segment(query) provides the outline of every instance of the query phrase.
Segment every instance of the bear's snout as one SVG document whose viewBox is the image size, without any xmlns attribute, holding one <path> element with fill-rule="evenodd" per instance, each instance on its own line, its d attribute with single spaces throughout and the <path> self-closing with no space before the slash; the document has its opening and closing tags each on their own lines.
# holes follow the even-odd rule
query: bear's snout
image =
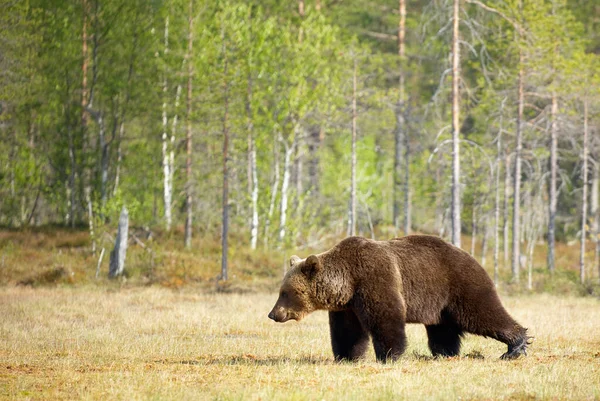
<svg viewBox="0 0 600 401">
<path fill-rule="evenodd" d="M 286 311 L 281 308 L 279 308 L 275 307 L 268 315 L 269 318 L 276 322 L 281 323 L 282 323 L 288 320 L 288 315 Z"/>
</svg>

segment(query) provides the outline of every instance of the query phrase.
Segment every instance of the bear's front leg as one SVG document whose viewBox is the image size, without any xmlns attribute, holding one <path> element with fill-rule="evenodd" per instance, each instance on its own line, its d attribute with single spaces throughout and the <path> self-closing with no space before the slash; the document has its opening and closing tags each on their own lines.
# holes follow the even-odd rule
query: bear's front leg
<svg viewBox="0 0 600 401">
<path fill-rule="evenodd" d="M 390 360 L 394 361 L 402 355 L 406 347 L 405 322 L 405 312 L 404 301 L 399 295 L 392 291 L 385 294 L 381 293 L 373 294 L 369 297 L 362 296 L 357 298 L 355 302 L 355 312 L 363 326 L 367 328 L 371 335 L 377 360 L 384 363 Z"/>
<path fill-rule="evenodd" d="M 360 322 L 355 314 L 351 309 L 343 311 L 329 312 L 329 321 L 331 337 L 331 342 L 334 356 L 336 361 L 349 360 L 353 361 L 359 359 L 364 356 L 368 345 L 369 335 Z"/>
</svg>

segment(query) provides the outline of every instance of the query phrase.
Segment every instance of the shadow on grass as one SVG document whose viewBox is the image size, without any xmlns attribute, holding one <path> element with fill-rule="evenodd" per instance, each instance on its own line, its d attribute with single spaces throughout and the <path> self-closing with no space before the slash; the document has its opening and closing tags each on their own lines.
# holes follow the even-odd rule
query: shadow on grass
<svg viewBox="0 0 600 401">
<path fill-rule="evenodd" d="M 261 356 L 250 354 L 244 354 L 242 355 L 202 355 L 195 359 L 185 359 L 181 360 L 175 359 L 165 359 L 152 361 L 153 363 L 171 365 L 195 365 L 199 366 L 214 365 L 233 366 L 231 365 L 250 366 L 259 366 L 296 365 L 354 365 L 364 362 L 375 362 L 368 360 L 364 360 L 357 362 L 350 362 L 346 361 L 340 362 L 336 362 L 333 358 L 325 357 L 318 357 L 307 355 L 301 355 L 297 357 L 279 356 Z M 462 358 L 460 357 L 450 358 L 436 357 L 415 352 L 407 358 L 425 361 L 447 360 L 452 359 L 457 360 Z M 465 359 L 485 359 L 481 353 L 474 351 L 461 357 Z"/>
<path fill-rule="evenodd" d="M 221 365 L 226 366 L 230 365 L 255 366 L 267 366 L 286 365 L 290 364 L 297 365 L 329 365 L 337 363 L 331 358 L 308 356 L 291 357 L 281 356 L 258 356 L 249 354 L 243 355 L 207 355 L 201 356 L 196 359 L 176 360 L 165 359 L 153 361 L 156 363 L 165 364 L 196 365 L 200 366 L 211 365 Z"/>
</svg>

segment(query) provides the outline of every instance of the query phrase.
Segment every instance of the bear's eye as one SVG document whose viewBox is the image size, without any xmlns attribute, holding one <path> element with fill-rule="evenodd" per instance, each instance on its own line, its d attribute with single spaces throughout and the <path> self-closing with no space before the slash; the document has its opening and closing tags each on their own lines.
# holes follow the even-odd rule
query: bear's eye
<svg viewBox="0 0 600 401">
<path fill-rule="evenodd" d="M 282 299 L 284 299 L 288 297 L 288 296 L 287 292 L 283 291 L 280 295 Z"/>
</svg>

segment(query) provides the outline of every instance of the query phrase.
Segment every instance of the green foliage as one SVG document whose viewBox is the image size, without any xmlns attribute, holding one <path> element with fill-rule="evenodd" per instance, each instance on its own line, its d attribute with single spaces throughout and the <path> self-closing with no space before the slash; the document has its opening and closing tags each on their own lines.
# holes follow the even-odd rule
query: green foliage
<svg viewBox="0 0 600 401">
<path fill-rule="evenodd" d="M 354 0 L 339 2 L 306 2 L 303 16 L 293 2 L 191 1 L 192 15 L 188 15 L 190 1 L 95 0 L 67 3 L 51 0 L 32 0 L 1 5 L 0 21 L 0 224 L 11 226 L 51 223 L 86 224 L 85 179 L 89 175 L 97 225 L 114 224 L 123 205 L 128 208 L 133 225 L 160 225 L 163 219 L 162 120 L 164 109 L 174 161 L 172 210 L 176 227 L 184 223 L 186 189 L 184 138 L 188 121 L 192 127 L 193 157 L 191 189 L 194 197 L 195 230 L 207 235 L 218 233 L 221 222 L 222 144 L 225 117 L 231 140 L 229 154 L 232 232 L 239 244 L 249 242 L 251 209 L 249 137 L 255 142 L 258 185 L 259 243 L 287 248 L 345 234 L 350 192 L 351 106 L 354 62 L 357 66 L 358 190 L 359 232 L 392 234 L 393 171 L 399 72 L 397 2 Z M 518 69 L 523 69 L 526 95 L 522 178 L 524 193 L 542 195 L 547 169 L 547 126 L 550 94 L 558 94 L 560 107 L 562 190 L 558 213 L 564 240 L 575 237 L 580 200 L 579 164 L 582 99 L 590 102 L 590 126 L 597 126 L 599 73 L 598 38 L 589 4 L 567 0 L 531 0 L 512 0 L 485 2 L 487 9 L 473 3 L 463 3 L 461 82 L 462 188 L 464 231 L 469 233 L 474 208 L 481 230 L 493 213 L 495 190 L 504 193 L 504 157 L 514 151 Z M 430 233 L 442 231 L 450 194 L 449 99 L 450 8 L 448 2 L 407 1 L 405 69 L 413 229 Z M 285 149 L 293 149 L 290 162 L 286 238 L 278 244 Z M 501 133 L 503 148 L 500 189 L 495 186 L 496 144 Z M 83 99 L 83 25 L 87 31 L 87 99 Z M 192 66 L 191 116 L 187 117 L 187 66 Z M 188 17 L 192 19 L 193 52 L 188 56 Z"/>
</svg>

